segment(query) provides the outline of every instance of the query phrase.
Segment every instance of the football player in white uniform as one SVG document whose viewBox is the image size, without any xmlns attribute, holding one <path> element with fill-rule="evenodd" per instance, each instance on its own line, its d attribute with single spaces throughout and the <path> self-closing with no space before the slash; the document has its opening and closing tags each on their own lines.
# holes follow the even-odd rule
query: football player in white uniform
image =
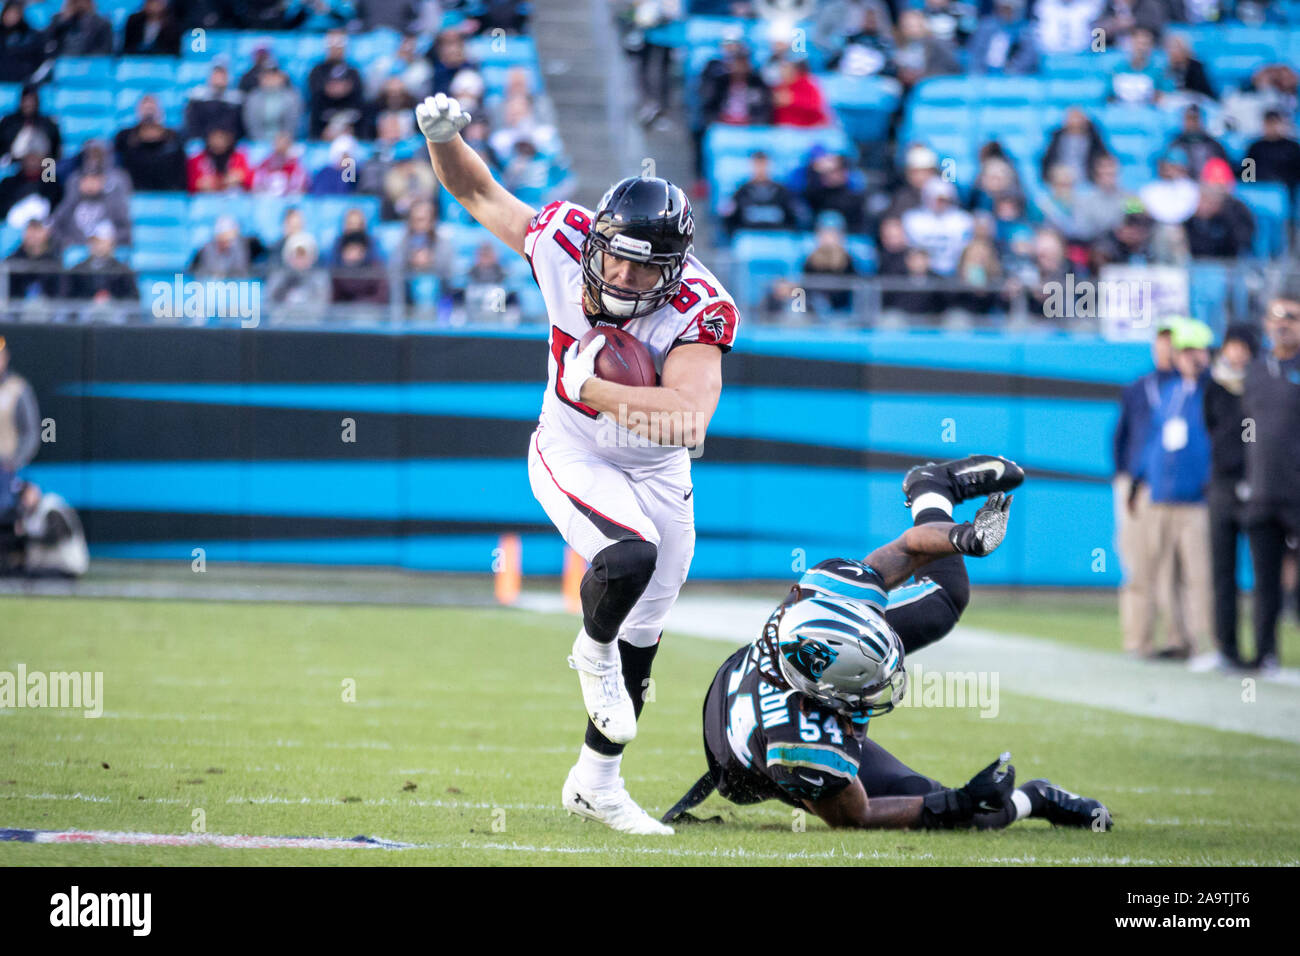
<svg viewBox="0 0 1300 956">
<path fill-rule="evenodd" d="M 694 226 L 690 203 L 681 189 L 660 178 L 628 178 L 611 187 L 594 212 L 569 202 L 556 202 L 536 211 L 504 189 L 458 133 L 470 121 L 456 100 L 441 94 L 426 99 L 415 111 L 438 179 L 475 219 L 528 261 L 545 300 L 549 319 L 549 374 L 539 422 L 527 458 L 532 491 L 567 543 L 591 565 L 581 583 L 583 623 L 568 661 L 578 673 L 588 718 L 585 741 L 561 791 L 564 808 L 629 833 L 670 834 L 672 830 L 644 812 L 629 796 L 620 775 L 621 752 L 634 735 L 664 621 L 687 575 L 695 542 L 689 448 L 701 445 L 721 392 L 721 357 L 733 344 L 739 319 L 734 302 L 718 280 L 691 254 Z M 592 369 L 605 337 L 597 336 L 581 351 L 578 342 L 595 326 L 623 328 L 649 349 L 659 379 L 654 387 L 633 387 L 598 379 Z"/>
</svg>

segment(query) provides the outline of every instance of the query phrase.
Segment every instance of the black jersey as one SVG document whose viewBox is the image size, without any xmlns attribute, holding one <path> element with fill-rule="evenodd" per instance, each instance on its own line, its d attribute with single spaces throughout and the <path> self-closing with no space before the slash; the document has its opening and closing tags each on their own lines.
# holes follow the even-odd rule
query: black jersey
<svg viewBox="0 0 1300 956">
<path fill-rule="evenodd" d="M 859 772 L 866 726 L 853 724 L 834 711 L 797 692 L 775 688 L 758 673 L 775 668 L 756 643 L 737 650 L 719 669 L 706 697 L 704 712 L 705 742 L 721 795 L 736 803 L 751 803 L 774 798 L 801 808 L 803 799 L 816 800 L 829 797 L 850 784 Z M 805 572 L 782 604 L 782 608 L 807 596 L 828 595 L 851 598 L 885 611 L 889 598 L 878 571 L 859 561 L 830 558 Z"/>
</svg>

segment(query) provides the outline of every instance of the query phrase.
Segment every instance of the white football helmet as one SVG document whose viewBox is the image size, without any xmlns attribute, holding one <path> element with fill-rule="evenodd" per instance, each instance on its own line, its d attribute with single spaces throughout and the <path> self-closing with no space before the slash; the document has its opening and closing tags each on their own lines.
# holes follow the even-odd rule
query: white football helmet
<svg viewBox="0 0 1300 956">
<path fill-rule="evenodd" d="M 857 721 L 890 712 L 902 699 L 908 685 L 901 641 L 879 610 L 868 604 L 836 596 L 822 595 L 803 599 L 780 609 L 769 619 L 759 643 L 782 679 L 776 685 L 785 685 Z M 764 673 L 770 684 L 776 675 Z"/>
</svg>

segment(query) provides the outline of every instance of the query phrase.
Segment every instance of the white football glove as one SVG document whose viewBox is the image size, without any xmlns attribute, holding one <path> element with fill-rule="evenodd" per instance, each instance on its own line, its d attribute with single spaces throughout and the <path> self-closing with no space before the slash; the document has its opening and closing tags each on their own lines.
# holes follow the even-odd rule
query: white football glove
<svg viewBox="0 0 1300 956">
<path fill-rule="evenodd" d="M 458 101 L 442 93 L 426 98 L 415 109 L 418 126 L 428 141 L 435 143 L 445 143 L 456 137 L 471 120 L 470 114 L 462 110 Z"/>
<path fill-rule="evenodd" d="M 565 354 L 564 370 L 561 380 L 566 396 L 573 401 L 579 401 L 583 385 L 590 379 L 595 377 L 594 364 L 599 351 L 604 345 L 606 340 L 604 335 L 598 335 L 583 350 L 579 351 L 579 342 L 573 342 Z"/>
</svg>

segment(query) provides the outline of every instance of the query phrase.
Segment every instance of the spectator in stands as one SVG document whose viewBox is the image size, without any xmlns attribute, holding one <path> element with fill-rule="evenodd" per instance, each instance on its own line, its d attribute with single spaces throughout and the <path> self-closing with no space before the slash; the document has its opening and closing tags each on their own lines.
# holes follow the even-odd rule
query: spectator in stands
<svg viewBox="0 0 1300 956">
<path fill-rule="evenodd" d="M 347 59 L 347 34 L 338 29 L 326 33 L 326 58 L 312 68 L 308 78 L 310 134 L 313 138 L 320 138 L 327 125 L 338 114 L 350 110 L 360 117 L 365 105 L 361 77 L 358 71 Z"/>
<path fill-rule="evenodd" d="M 1127 104 L 1155 104 L 1162 94 L 1172 89 L 1172 84 L 1161 65 L 1154 59 L 1155 37 L 1150 29 L 1138 27 L 1131 31 L 1127 58 L 1112 72 L 1110 94 L 1111 98 Z"/>
<path fill-rule="evenodd" d="M 772 178 L 770 158 L 764 151 L 755 151 L 750 155 L 751 177 L 739 186 L 733 196 L 720 204 L 722 219 L 729 236 L 739 230 L 790 230 L 798 228 L 800 221 L 800 212 L 794 197 L 786 187 Z"/>
<path fill-rule="evenodd" d="M 386 304 L 389 300 L 389 283 L 377 250 L 366 234 L 362 232 L 344 232 L 339 239 L 336 267 L 332 273 L 331 285 L 332 301 L 336 303 L 359 304 Z"/>
<path fill-rule="evenodd" d="M 781 63 L 780 82 L 772 87 L 773 121 L 778 126 L 808 127 L 826 126 L 832 122 L 832 116 L 820 87 L 813 76 L 807 58 L 796 58 Z"/>
<path fill-rule="evenodd" d="M 358 191 L 364 194 L 379 196 L 381 200 L 381 218 L 386 220 L 403 219 L 414 204 L 423 201 L 431 201 L 435 196 L 438 183 L 426 156 L 418 152 L 411 140 L 403 135 L 402 123 L 395 114 L 384 114 L 379 121 L 379 135 L 370 158 L 360 171 Z"/>
<path fill-rule="evenodd" d="M 63 246 L 86 244 L 104 222 L 113 227 L 110 239 L 129 244 L 131 240 L 131 222 L 129 210 L 129 197 L 119 189 L 111 194 L 106 193 L 104 174 L 96 172 L 86 172 L 78 176 L 75 186 L 71 185 L 51 220 L 51 226 L 56 242 Z"/>
<path fill-rule="evenodd" d="M 141 97 L 136 109 L 138 121 L 136 125 L 119 131 L 114 138 L 114 146 L 117 157 L 136 191 L 182 191 L 188 188 L 184 145 L 179 134 L 163 125 L 163 113 L 156 97 L 150 93 Z"/>
<path fill-rule="evenodd" d="M 715 122 L 737 125 L 767 125 L 771 123 L 773 102 L 771 91 L 752 67 L 747 48 L 740 46 L 731 48 L 726 61 L 726 72 L 701 87 L 701 112 L 704 128 Z"/>
<path fill-rule="evenodd" d="M 921 205 L 923 188 L 930 182 L 939 178 L 937 154 L 926 145 L 916 144 L 908 148 L 904 158 L 904 182 L 894 190 L 885 215 L 900 217 L 908 211 Z"/>
<path fill-rule="evenodd" d="M 461 132 L 462 139 L 484 162 L 495 175 L 499 175 L 504 165 L 502 160 L 495 152 L 491 145 L 491 126 L 484 114 L 480 113 L 471 117 L 471 121 Z"/>
<path fill-rule="evenodd" d="M 474 261 L 465 275 L 463 283 L 451 293 L 453 302 L 462 307 L 465 320 L 476 322 L 502 322 L 509 325 L 517 324 L 517 294 L 506 289 L 507 274 L 500 261 L 497 245 L 492 241 L 484 241 L 476 247 Z"/>
<path fill-rule="evenodd" d="M 1153 261 L 1152 244 L 1153 222 L 1140 200 L 1133 198 L 1126 204 L 1124 216 L 1117 226 L 1093 245 L 1094 268 L 1109 263 L 1124 263 L 1143 264 Z"/>
<path fill-rule="evenodd" d="M 860 174 L 850 168 L 848 158 L 842 154 L 829 152 L 819 147 L 813 147 L 818 154 L 809 163 L 802 196 L 814 216 L 829 211 L 837 212 L 844 220 L 844 227 L 851 234 L 862 234 L 866 231 L 865 193 Z"/>
<path fill-rule="evenodd" d="M 504 104 L 517 96 L 524 96 L 530 100 L 537 123 L 553 126 L 557 123 L 553 104 L 543 92 L 535 96 L 533 88 L 534 80 L 531 70 L 522 66 L 514 66 L 506 70 L 504 83 L 500 96 L 495 104 L 485 103 L 479 111 L 488 113 L 490 122 L 498 125 L 504 122 Z M 476 71 L 462 71 L 457 80 L 464 76 L 477 78 L 477 90 L 474 96 L 481 100 L 484 94 L 482 75 Z M 453 89 L 459 89 L 453 82 Z"/>
<path fill-rule="evenodd" d="M 1164 45 L 1167 60 L 1166 75 L 1171 89 L 1215 99 L 1215 93 L 1210 83 L 1203 64 L 1194 56 L 1191 48 L 1185 37 L 1175 34 L 1170 34 L 1165 38 Z"/>
<path fill-rule="evenodd" d="M 1255 585 L 1253 616 L 1256 656 L 1254 663 L 1265 675 L 1276 675 L 1279 666 L 1276 628 L 1281 609 L 1281 569 L 1287 538 L 1300 536 L 1300 442 L 1295 437 L 1300 434 L 1300 281 L 1294 272 L 1269 302 L 1263 326 L 1270 344 L 1266 355 L 1247 366 L 1242 397 L 1242 411 L 1254 426 L 1253 441 L 1245 443 L 1245 475 L 1250 489 L 1246 517 Z"/>
<path fill-rule="evenodd" d="M 1034 8 L 1039 49 L 1046 55 L 1082 53 L 1091 50 L 1093 39 L 1093 24 L 1101 14 L 1103 6 L 1102 0 L 1038 0 Z"/>
<path fill-rule="evenodd" d="M 473 31 L 475 35 L 491 35 L 494 30 L 501 29 L 508 35 L 520 35 L 527 29 L 527 11 L 529 5 L 521 0 L 487 0 L 477 6 L 474 16 L 463 22 L 465 27 Z"/>
<path fill-rule="evenodd" d="M 1219 658 L 1210 662 L 1222 668 L 1241 667 L 1238 639 L 1238 578 L 1237 557 L 1240 537 L 1246 533 L 1243 521 L 1246 497 L 1242 399 L 1246 370 L 1258 352 L 1258 336 L 1253 326 L 1234 324 L 1227 326 L 1220 352 L 1211 370 L 1211 381 L 1207 383 L 1204 398 L 1204 417 L 1211 444 L 1211 477 L 1207 488 L 1214 597 L 1215 640 Z"/>
<path fill-rule="evenodd" d="M 72 191 L 77 191 L 79 179 L 83 176 L 91 173 L 100 175 L 104 180 L 103 192 L 106 198 L 111 198 L 121 195 L 128 204 L 133 190 L 129 175 L 117 165 L 115 155 L 106 140 L 94 138 L 86 141 L 77 157 L 77 167 L 67 178 L 67 188 Z"/>
<path fill-rule="evenodd" d="M 1173 148 L 1166 151 L 1157 164 L 1157 179 L 1139 189 L 1139 196 L 1145 209 L 1157 224 L 1181 224 L 1187 221 L 1197 208 L 1200 191 L 1197 184 L 1189 175 L 1189 162 L 1186 152 L 1180 149 Z"/>
<path fill-rule="evenodd" d="M 902 226 L 901 219 L 895 216 L 887 216 L 880 221 L 879 230 L 877 265 L 878 274 L 884 276 L 901 276 L 907 273 L 906 254 L 908 248 L 906 234 Z"/>
<path fill-rule="evenodd" d="M 231 131 L 236 139 L 240 138 L 242 130 L 242 109 L 243 94 L 236 89 L 229 89 L 229 69 L 219 61 L 209 72 L 207 83 L 191 90 L 185 109 L 182 137 L 186 140 L 195 139 L 207 139 L 212 129 L 221 128 Z"/>
<path fill-rule="evenodd" d="M 901 13 L 898 20 L 897 45 L 894 55 L 894 63 L 898 78 L 908 90 L 922 79 L 937 75 L 960 73 L 960 64 L 953 41 L 935 37 L 923 12 L 916 9 L 907 9 Z"/>
<path fill-rule="evenodd" d="M 318 266 L 319 250 L 316 239 L 306 232 L 297 232 L 288 236 L 283 243 L 281 260 L 271 271 L 267 281 L 267 290 L 270 301 L 282 310 L 286 317 L 318 319 L 329 304 L 331 291 L 329 272 Z"/>
<path fill-rule="evenodd" d="M 128 17 L 125 24 L 122 53 L 126 55 L 153 55 L 180 56 L 180 28 L 173 15 L 167 0 L 144 0 L 141 9 Z"/>
<path fill-rule="evenodd" d="M 246 95 L 258 87 L 262 73 L 272 70 L 280 70 L 280 65 L 271 45 L 264 42 L 254 47 L 252 52 L 253 64 L 241 77 L 238 84 L 239 91 Z"/>
<path fill-rule="evenodd" d="M 512 96 L 505 102 L 502 125 L 490 135 L 490 142 L 493 150 L 505 163 L 512 154 L 515 143 L 522 139 L 530 140 L 541 152 L 552 156 L 559 150 L 558 133 L 554 127 L 539 121 L 535 115 L 532 98 L 520 93 Z"/>
<path fill-rule="evenodd" d="M 1154 38 L 1162 33 L 1167 22 L 1174 18 L 1170 0 L 1110 0 L 1105 5 L 1105 9 L 1095 27 L 1103 31 L 1107 48 L 1117 48 L 1125 38 L 1131 38 L 1137 30 L 1144 30 Z M 1181 0 L 1176 0 L 1180 15 L 1182 5 Z"/>
<path fill-rule="evenodd" d="M 434 204 L 426 199 L 412 204 L 406 220 L 406 230 L 402 237 L 400 248 L 401 259 L 407 272 L 428 274 L 432 273 L 444 280 L 449 279 L 452 273 L 452 258 L 450 253 L 440 241 L 437 232 Z"/>
<path fill-rule="evenodd" d="M 301 158 L 302 149 L 286 131 L 276 135 L 272 152 L 253 170 L 251 190 L 256 193 L 280 197 L 301 195 L 306 191 L 308 183 L 307 172 Z"/>
<path fill-rule="evenodd" d="M 881 295 L 883 318 L 891 323 L 901 318 L 904 324 L 912 317 L 933 317 L 942 312 L 947 303 L 947 297 L 935 288 L 940 277 L 931 269 L 929 253 L 923 248 L 910 246 L 905 253 L 905 274 L 888 285 Z"/>
<path fill-rule="evenodd" d="M 545 206 L 545 197 L 551 173 L 551 162 L 539 154 L 536 147 L 529 139 L 519 139 L 514 144 L 513 151 L 502 172 L 502 184 L 507 190 L 525 202 L 536 207 Z"/>
<path fill-rule="evenodd" d="M 368 99 L 376 98 L 384 84 L 391 77 L 398 78 L 409 95 L 417 102 L 432 94 L 433 69 L 428 59 L 421 55 L 418 49 L 418 35 L 409 31 L 404 33 L 397 49 L 393 54 L 383 54 L 372 60 L 365 72 L 365 92 Z"/>
<path fill-rule="evenodd" d="M 278 266 L 283 263 L 284 251 L 289 238 L 299 233 L 305 232 L 305 220 L 301 211 L 297 206 L 290 206 L 284 209 L 281 219 L 281 236 L 273 242 L 267 253 L 267 260 L 274 265 Z"/>
<path fill-rule="evenodd" d="M 990 155 L 980 159 L 980 166 L 971 192 L 970 207 L 973 211 L 991 211 L 999 199 L 1010 196 L 1019 197 L 1023 195 L 1015 169 L 1006 159 L 996 155 Z"/>
<path fill-rule="evenodd" d="M 1052 168 L 1061 164 L 1069 167 L 1077 183 L 1087 181 L 1099 157 L 1108 153 L 1106 147 L 1099 132 L 1087 114 L 1080 107 L 1071 107 L 1066 113 L 1063 125 L 1052 133 L 1041 163 L 1041 174 L 1046 181 Z"/>
<path fill-rule="evenodd" d="M 1039 211 L 1044 221 L 1058 231 L 1071 245 L 1081 245 L 1089 241 L 1088 229 L 1084 217 L 1086 205 L 1085 194 L 1077 188 L 1073 170 L 1065 164 L 1059 164 L 1050 168 L 1047 180 L 1047 191 L 1039 200 Z"/>
<path fill-rule="evenodd" d="M 1257 182 L 1280 182 L 1286 185 L 1294 204 L 1300 179 L 1300 144 L 1288 134 L 1283 114 L 1276 110 L 1267 110 L 1264 115 L 1263 136 L 1252 143 L 1245 156 Z"/>
<path fill-rule="evenodd" d="M 63 6 L 54 16 L 45 30 L 46 54 L 59 57 L 77 56 L 110 55 L 115 51 L 112 24 L 96 12 L 94 0 L 64 0 Z"/>
<path fill-rule="evenodd" d="M 33 151 L 43 157 L 51 157 L 57 159 L 61 158 L 61 137 L 56 121 L 42 113 L 38 86 L 24 86 L 21 92 L 18 110 L 0 120 L 0 163 Z"/>
<path fill-rule="evenodd" d="M 250 270 L 251 255 L 249 240 L 242 236 L 238 222 L 231 216 L 220 216 L 214 225 L 212 238 L 195 252 L 188 269 L 199 279 L 222 279 L 247 277 Z"/>
<path fill-rule="evenodd" d="M 1199 203 L 1195 212 L 1185 225 L 1189 251 L 1193 257 L 1234 259 L 1250 253 L 1255 231 L 1254 216 L 1246 205 L 1230 193 L 1236 181 L 1227 160 L 1216 158 L 1206 163 L 1201 179 Z"/>
<path fill-rule="evenodd" d="M 841 214 L 829 209 L 817 217 L 815 235 L 816 244 L 802 265 L 804 275 L 843 278 L 845 284 L 828 289 L 810 288 L 809 297 L 815 312 L 835 311 L 840 312 L 850 309 L 853 303 L 853 294 L 849 278 L 858 275 L 858 271 L 845 245 L 845 220 Z"/>
<path fill-rule="evenodd" d="M 893 25 L 889 8 L 880 0 L 866 0 L 861 7 L 861 21 L 856 30 L 844 38 L 842 46 L 828 53 L 827 68 L 846 76 L 870 76 L 874 75 L 891 76 L 895 73 Z M 818 9 L 827 9 L 825 5 Z"/>
<path fill-rule="evenodd" d="M 452 81 L 457 73 L 463 69 L 478 70 L 478 64 L 469 58 L 464 34 L 459 29 L 452 28 L 439 31 L 428 54 L 432 67 L 432 93 L 449 93 Z"/>
<path fill-rule="evenodd" d="M 994 231 L 993 237 L 1001 255 L 1007 255 L 1010 251 L 1013 236 L 1023 232 L 1027 237 L 1032 238 L 1032 230 L 1029 225 L 1024 197 L 1017 193 L 1009 193 L 998 196 L 995 200 L 992 211 Z"/>
<path fill-rule="evenodd" d="M 18 170 L 0 182 L 0 219 L 7 219 L 11 211 L 21 202 L 31 197 L 39 197 L 39 204 L 28 203 L 22 208 L 27 217 L 36 216 L 42 220 L 47 219 L 62 199 L 64 187 L 54 174 L 53 166 L 47 167 L 42 155 L 32 152 L 22 156 Z"/>
<path fill-rule="evenodd" d="M 1186 107 L 1183 112 L 1182 124 L 1179 134 L 1170 142 L 1169 149 L 1182 149 L 1187 156 L 1190 170 L 1199 174 L 1210 159 L 1228 160 L 1227 154 L 1222 145 L 1205 130 L 1202 109 L 1194 104 Z"/>
<path fill-rule="evenodd" d="M 44 59 L 44 35 L 27 22 L 25 8 L 23 0 L 6 0 L 0 15 L 0 83 L 26 83 Z"/>
<path fill-rule="evenodd" d="M 1204 490 L 1210 476 L 1210 440 L 1204 417 L 1204 395 L 1208 379 L 1208 349 L 1214 337 L 1208 325 L 1186 318 L 1174 325 L 1172 337 L 1176 378 L 1160 387 L 1146 439 L 1135 466 L 1132 497 L 1145 487 L 1148 503 L 1143 523 L 1143 567 L 1149 581 L 1160 582 L 1174 574 L 1176 564 L 1179 580 L 1173 589 L 1174 601 L 1169 630 L 1170 640 L 1154 657 L 1187 660 L 1207 644 L 1211 614 L 1211 596 L 1208 511 Z M 1154 589 L 1148 587 L 1135 624 L 1136 635 L 1150 637 L 1159 585 Z M 1150 644 L 1138 647 L 1139 652 L 1149 652 Z"/>
<path fill-rule="evenodd" d="M 204 149 L 189 159 L 187 166 L 187 178 L 188 188 L 191 193 L 247 190 L 251 187 L 252 173 L 243 150 L 236 146 L 236 135 L 231 128 L 216 125 L 207 132 Z"/>
<path fill-rule="evenodd" d="M 376 138 L 380 119 L 386 117 L 396 121 L 397 127 L 396 137 L 402 139 L 412 136 L 416 131 L 413 118 L 416 102 L 398 77 L 390 77 L 383 86 L 378 97 L 367 106 L 363 127 L 368 139 Z M 473 114 L 478 108 L 478 103 L 467 97 L 459 100 L 464 110 Z M 462 73 L 457 82 L 463 77 L 478 78 L 478 74 L 467 71 Z"/>
<path fill-rule="evenodd" d="M 969 71 L 975 74 L 1006 75 L 1021 75 L 1037 73 L 1039 56 L 1034 27 L 1026 17 L 1024 0 L 995 0 L 992 12 L 981 18 L 968 46 Z"/>
<path fill-rule="evenodd" d="M 1123 220 L 1126 203 L 1133 197 L 1119 184 L 1119 162 L 1111 155 L 1103 153 L 1097 156 L 1092 165 L 1091 185 L 1082 187 L 1083 195 L 1078 219 L 1082 237 L 1088 242 L 1093 242 L 1112 230 Z"/>
<path fill-rule="evenodd" d="M 307 15 L 301 25 L 304 32 L 315 33 L 331 29 L 342 29 L 357 24 L 357 6 L 350 0 L 311 0 L 300 5 Z"/>
<path fill-rule="evenodd" d="M 1294 116 L 1300 103 L 1298 88 L 1300 84 L 1300 74 L 1288 64 L 1274 63 L 1261 68 L 1252 75 L 1249 88 L 1246 92 L 1263 111 L 1276 110 L 1287 116 Z M 1244 127 L 1243 122 L 1237 125 Z"/>
<path fill-rule="evenodd" d="M 259 73 L 257 86 L 246 95 L 243 106 L 242 117 L 246 138 L 260 142 L 273 142 L 282 133 L 296 138 L 301 123 L 303 104 L 301 95 L 290 83 L 287 74 L 277 68 L 269 68 Z"/>
<path fill-rule="evenodd" d="M 60 297 L 62 281 L 62 258 L 52 239 L 50 229 L 42 220 L 33 218 L 25 226 L 21 243 L 16 251 L 8 257 L 8 296 L 10 300 L 50 299 Z M 21 267 L 24 263 L 35 264 L 30 272 Z"/>
<path fill-rule="evenodd" d="M 116 258 L 116 230 L 110 221 L 104 220 L 97 224 L 88 238 L 89 252 L 87 258 L 73 267 L 67 275 L 67 298 L 89 300 L 97 304 L 105 304 L 111 301 L 138 301 L 138 293 L 134 274 L 130 266 Z"/>
<path fill-rule="evenodd" d="M 947 277 L 954 274 L 961 252 L 972 238 L 973 220 L 971 214 L 957 206 L 957 193 L 954 185 L 940 178 L 934 178 L 927 182 L 922 191 L 922 205 L 903 214 L 902 225 L 910 245 L 924 249 L 928 255 L 928 267 L 937 275 Z"/>
<path fill-rule="evenodd" d="M 1024 283 L 1024 293 L 1030 313 L 1034 317 L 1058 322 L 1075 318 L 1072 314 L 1064 316 L 1052 314 L 1069 277 L 1073 272 L 1076 282 L 1087 277 L 1087 271 L 1071 263 L 1068 257 L 1065 237 L 1056 229 L 1044 226 L 1034 232 L 1032 244 L 1032 267 L 1029 271 L 1032 280 Z"/>
<path fill-rule="evenodd" d="M 987 315 L 998 307 L 1000 291 L 1003 285 L 1003 273 L 996 246 L 991 239 L 976 235 L 964 250 L 959 260 L 955 278 L 967 287 L 952 297 L 952 306 L 963 312 L 979 315 Z"/>
<path fill-rule="evenodd" d="M 1176 380 L 1178 375 L 1173 366 L 1172 324 L 1166 321 L 1157 328 L 1152 344 L 1153 369 L 1124 388 L 1120 398 L 1120 412 L 1112 442 L 1114 473 L 1112 485 L 1117 545 L 1123 576 L 1119 592 L 1119 609 L 1124 651 L 1142 656 L 1150 652 L 1154 638 L 1154 615 L 1150 612 L 1148 591 L 1157 590 L 1157 603 L 1168 610 L 1173 604 L 1170 592 L 1174 578 L 1171 574 L 1163 581 L 1155 581 L 1147 569 L 1146 556 L 1148 495 L 1144 490 L 1135 489 L 1133 477 L 1140 469 L 1153 415 L 1160 404 L 1160 396 L 1166 385 Z"/>
<path fill-rule="evenodd" d="M 238 15 L 241 28 L 257 30 L 291 30 L 303 26 L 312 10 L 311 5 L 306 3 L 298 4 L 292 3 L 288 0 L 246 0 Z M 228 20 L 232 14 L 226 10 L 222 10 L 223 17 Z"/>
<path fill-rule="evenodd" d="M 329 164 L 316 172 L 312 177 L 309 189 L 310 195 L 347 195 L 356 191 L 360 174 L 359 164 L 356 159 L 358 145 L 355 139 L 350 136 L 340 136 L 331 142 L 329 148 Z"/>
<path fill-rule="evenodd" d="M 766 57 L 760 56 L 761 61 L 759 71 L 760 77 L 769 88 L 774 88 L 783 82 L 785 65 L 802 56 L 792 51 L 793 28 L 787 21 L 769 21 L 768 30 L 768 51 Z"/>
</svg>

